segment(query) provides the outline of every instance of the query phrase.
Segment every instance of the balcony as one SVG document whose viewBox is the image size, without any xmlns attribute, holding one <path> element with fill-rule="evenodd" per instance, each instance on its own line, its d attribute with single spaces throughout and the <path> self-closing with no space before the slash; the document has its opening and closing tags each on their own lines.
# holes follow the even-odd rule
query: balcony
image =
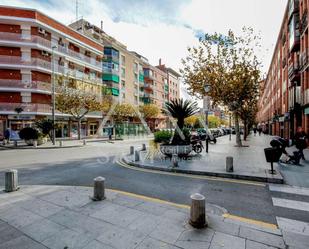
<svg viewBox="0 0 309 249">
<path fill-rule="evenodd" d="M 289 20 L 293 14 L 299 12 L 299 0 L 289 0 L 289 4 L 288 9 L 289 7 L 288 12 L 288 14 Z"/>
<path fill-rule="evenodd" d="M 303 34 L 308 26 L 308 13 L 307 8 L 303 14 L 301 21 L 301 33 Z"/>
<path fill-rule="evenodd" d="M 52 44 L 52 42 L 39 36 L 31 35 L 31 39 L 26 39 L 22 34 L 6 32 L 0 32 L 0 41 L 21 42 L 36 44 L 38 44 L 50 50 L 52 50 L 53 45 L 57 45 L 55 51 L 68 55 L 73 58 L 78 59 L 91 65 L 102 68 L 102 64 L 101 61 L 97 61 L 95 58 L 87 56 L 81 53 L 76 52 L 70 49 L 69 50 L 67 46 L 63 46 L 56 44 Z"/>
<path fill-rule="evenodd" d="M 23 112 L 21 114 L 21 115 L 25 113 L 51 113 L 51 106 L 47 104 L 36 104 L 18 103 L 0 103 L 0 113 L 3 112 L 8 113 L 12 113 L 16 114 L 15 109 L 18 108 L 22 108 L 23 110 Z"/>
<path fill-rule="evenodd" d="M 0 79 L 0 88 L 14 88 L 28 90 L 33 90 L 42 91 L 51 92 L 51 83 L 44 82 L 38 81 L 33 81 L 29 83 L 24 83 L 20 80 L 2 79 Z"/>
<path fill-rule="evenodd" d="M 112 61 L 118 63 L 119 63 L 119 57 L 118 57 L 114 55 L 110 55 L 104 54 L 103 56 L 103 60 L 106 61 Z"/>
<path fill-rule="evenodd" d="M 307 68 L 309 64 L 309 50 L 307 47 L 302 54 L 301 52 L 300 59 L 300 64 L 302 70 L 303 68 L 303 70 Z"/>
<path fill-rule="evenodd" d="M 288 70 L 288 74 L 289 78 L 291 81 L 298 77 L 299 75 L 299 64 L 298 60 L 293 60 L 295 61 L 291 61 L 291 63 L 289 65 Z"/>
</svg>

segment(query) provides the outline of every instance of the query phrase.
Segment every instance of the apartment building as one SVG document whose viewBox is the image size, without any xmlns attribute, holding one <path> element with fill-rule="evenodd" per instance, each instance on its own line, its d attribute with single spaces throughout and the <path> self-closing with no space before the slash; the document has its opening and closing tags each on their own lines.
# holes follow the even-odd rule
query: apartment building
<svg viewBox="0 0 309 249">
<path fill-rule="evenodd" d="M 66 86 L 96 94 L 100 97 L 102 90 L 102 69 L 103 45 L 81 34 L 36 10 L 20 8 L 0 6 L 0 136 L 7 127 L 13 130 L 19 130 L 24 127 L 33 125 L 35 121 L 44 118 L 51 118 L 51 96 L 53 75 L 56 83 L 60 82 Z M 70 115 L 63 114 L 56 112 L 56 118 L 58 126 L 57 136 L 67 137 L 77 135 L 77 124 Z M 86 116 L 82 123 L 82 129 L 83 135 L 91 135 L 95 134 L 102 118 L 102 113 L 94 113 Z"/>
<path fill-rule="evenodd" d="M 309 130 L 309 84 L 308 73 L 309 59 L 308 47 L 309 43 L 308 30 L 308 12 L 309 0 L 289 0 L 287 6 L 271 63 L 265 82 L 261 84 L 259 104 L 259 112 L 257 117 L 258 121 L 263 128 L 271 134 L 288 138 L 294 136 L 297 127 L 301 126 L 308 134 Z"/>
</svg>

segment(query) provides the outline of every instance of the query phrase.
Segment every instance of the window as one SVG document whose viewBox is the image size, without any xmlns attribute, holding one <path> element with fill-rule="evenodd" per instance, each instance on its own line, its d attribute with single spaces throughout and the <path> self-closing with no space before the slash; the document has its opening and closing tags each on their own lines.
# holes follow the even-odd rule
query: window
<svg viewBox="0 0 309 249">
<path fill-rule="evenodd" d="M 121 80 L 121 84 L 124 89 L 125 86 L 125 81 L 123 80 Z"/>
<path fill-rule="evenodd" d="M 121 64 L 124 65 L 125 63 L 125 56 L 123 55 L 121 55 Z"/>
<path fill-rule="evenodd" d="M 136 73 L 134 73 L 134 76 L 135 82 L 138 82 L 138 74 Z"/>
<path fill-rule="evenodd" d="M 138 64 L 136 63 L 134 63 L 134 72 L 137 72 L 138 70 Z"/>
<path fill-rule="evenodd" d="M 125 77 L 125 68 L 121 68 L 121 77 Z"/>
</svg>

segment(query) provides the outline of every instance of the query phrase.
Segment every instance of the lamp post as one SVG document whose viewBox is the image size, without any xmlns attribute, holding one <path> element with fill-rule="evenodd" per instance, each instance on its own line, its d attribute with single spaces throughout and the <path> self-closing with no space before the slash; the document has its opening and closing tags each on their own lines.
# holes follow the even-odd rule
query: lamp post
<svg viewBox="0 0 309 249">
<path fill-rule="evenodd" d="M 208 134 L 209 136 L 208 132 L 209 134 L 208 127 L 208 119 L 209 103 L 209 98 L 208 94 L 211 89 L 211 85 L 206 83 L 204 87 L 205 92 L 204 101 L 205 120 L 206 134 L 206 153 L 208 153 L 208 147 L 209 139 Z"/>
<path fill-rule="evenodd" d="M 52 71 L 52 125 L 52 142 L 54 146 L 56 142 L 55 125 L 55 108 L 56 110 L 55 101 L 55 75 L 54 58 L 54 51 L 57 47 L 58 46 L 53 46 L 52 49 L 51 67 Z"/>
<path fill-rule="evenodd" d="M 230 111 L 229 114 L 229 126 L 230 130 L 229 135 L 229 141 L 231 141 L 232 130 L 231 127 L 231 117 L 232 113 Z"/>
</svg>

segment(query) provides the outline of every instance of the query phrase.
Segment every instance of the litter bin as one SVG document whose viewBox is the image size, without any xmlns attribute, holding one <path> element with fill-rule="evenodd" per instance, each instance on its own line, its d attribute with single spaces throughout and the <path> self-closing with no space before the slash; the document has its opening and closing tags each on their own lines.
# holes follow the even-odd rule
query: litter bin
<svg viewBox="0 0 309 249">
<path fill-rule="evenodd" d="M 282 154 L 282 150 L 278 148 L 265 148 L 264 151 L 266 159 L 267 162 L 271 163 L 271 168 L 270 172 L 271 174 L 275 174 L 275 172 L 273 168 L 273 163 L 275 162 L 279 162 L 280 158 Z"/>
</svg>

